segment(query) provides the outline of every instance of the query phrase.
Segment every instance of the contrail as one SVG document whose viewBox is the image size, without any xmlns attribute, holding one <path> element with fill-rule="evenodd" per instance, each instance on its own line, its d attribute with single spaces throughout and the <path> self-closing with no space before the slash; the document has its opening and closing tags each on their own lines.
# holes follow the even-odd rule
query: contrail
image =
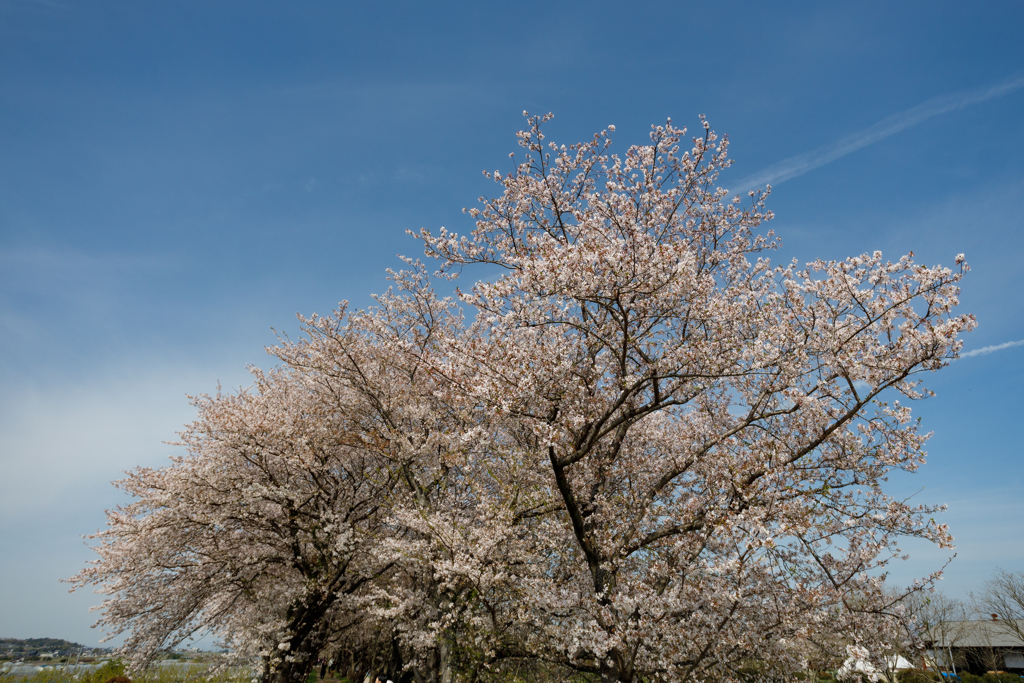
<svg viewBox="0 0 1024 683">
<path fill-rule="evenodd" d="M 1001 344 L 984 347 L 960 354 L 960 358 L 964 358 L 974 356 L 987 354 L 1009 348 L 1024 345 L 1024 340 L 1006 342 Z"/>
<path fill-rule="evenodd" d="M 783 160 L 739 181 L 736 191 L 741 193 L 770 184 L 777 184 L 801 175 L 871 144 L 886 138 L 935 116 L 1000 97 L 1024 87 L 1024 77 L 1018 76 L 994 85 L 935 97 L 907 110 L 894 114 L 863 130 L 845 137 L 835 142 Z"/>
</svg>

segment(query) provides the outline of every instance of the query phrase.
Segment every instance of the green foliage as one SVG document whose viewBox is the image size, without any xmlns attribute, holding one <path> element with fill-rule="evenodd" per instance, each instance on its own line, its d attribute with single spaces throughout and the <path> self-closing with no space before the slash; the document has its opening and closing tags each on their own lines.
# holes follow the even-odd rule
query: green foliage
<svg viewBox="0 0 1024 683">
<path fill-rule="evenodd" d="M 941 681 L 942 679 L 939 673 L 933 671 L 920 669 L 910 669 L 897 672 L 896 678 L 898 683 L 928 683 L 934 681 Z"/>
<path fill-rule="evenodd" d="M 962 673 L 961 676 L 963 683 L 1022 683 L 1022 679 L 1018 674 L 1006 673 L 995 674 L 987 673 L 983 675 L 976 675 L 968 673 Z"/>
<path fill-rule="evenodd" d="M 123 662 L 119 659 L 114 659 L 107 662 L 101 666 L 84 675 L 78 680 L 82 683 L 105 683 L 111 678 L 125 675 L 125 668 Z"/>
<path fill-rule="evenodd" d="M 963 683 L 1022 683 L 1022 679 L 1018 674 L 1006 673 L 977 675 L 960 671 L 959 675 Z M 898 683 L 925 683 L 943 680 L 939 673 L 932 671 L 925 671 L 917 669 L 898 672 L 897 677 Z M 955 683 L 955 679 L 950 679 Z"/>
<path fill-rule="evenodd" d="M 197 663 L 178 665 L 155 665 L 141 675 L 129 676 L 134 683 L 250 683 L 252 676 L 251 670 L 246 668 L 236 668 L 220 672 L 209 676 L 209 665 Z M 104 683 L 117 676 L 128 676 L 123 663 L 119 660 L 111 660 L 96 668 L 76 677 L 70 670 L 65 671 L 61 666 L 34 672 L 29 676 L 17 679 L 3 677 L 3 683 L 82 683 Z"/>
</svg>

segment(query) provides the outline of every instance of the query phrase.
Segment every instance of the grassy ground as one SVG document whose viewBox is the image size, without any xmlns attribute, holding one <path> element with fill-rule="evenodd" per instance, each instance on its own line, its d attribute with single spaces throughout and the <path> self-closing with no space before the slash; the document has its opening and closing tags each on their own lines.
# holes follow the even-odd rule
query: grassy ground
<svg viewBox="0 0 1024 683">
<path fill-rule="evenodd" d="M 178 664 L 171 666 L 154 665 L 144 674 L 130 677 L 133 683 L 249 683 L 252 679 L 252 671 L 248 669 L 231 669 L 209 676 L 209 665 L 200 663 L 193 664 Z M 115 661 L 111 661 L 101 667 L 77 676 L 72 671 L 63 671 L 57 668 L 34 672 L 33 674 L 16 678 L 9 676 L 0 677 L 2 683 L 88 683 L 104 683 L 114 676 L 126 676 L 122 663 Z"/>
</svg>

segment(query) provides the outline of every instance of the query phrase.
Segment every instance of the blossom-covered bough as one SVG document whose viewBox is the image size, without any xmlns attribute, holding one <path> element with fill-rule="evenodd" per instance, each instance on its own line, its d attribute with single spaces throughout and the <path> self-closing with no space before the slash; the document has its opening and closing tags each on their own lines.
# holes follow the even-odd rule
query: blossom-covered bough
<svg viewBox="0 0 1024 683">
<path fill-rule="evenodd" d="M 373 616 L 396 627 L 389 667 L 394 673 L 403 661 L 419 681 L 451 681 L 459 672 L 476 671 L 497 659 L 533 657 L 521 644 L 521 623 L 516 620 L 516 606 L 523 598 L 522 572 L 531 564 L 531 552 L 539 546 L 522 520 L 551 512 L 541 479 L 525 468 L 521 455 L 528 437 L 517 423 L 452 398 L 453 384 L 437 369 L 445 366 L 452 343 L 466 333 L 463 318 L 451 300 L 436 298 L 424 265 L 409 260 L 412 269 L 390 274 L 395 288 L 375 298 L 378 304 L 368 311 L 305 319 L 305 340 L 276 347 L 273 353 L 288 365 L 362 397 L 365 426 L 372 430 L 380 458 L 395 472 L 399 484 L 389 490 L 389 534 L 374 547 L 380 562 L 397 568 L 385 581 L 375 583 Z"/>
<path fill-rule="evenodd" d="M 468 234 L 420 232 L 427 256 L 441 261 L 440 274 L 455 279 L 479 263 L 500 274 L 459 293 L 468 321 L 453 301 L 436 297 L 422 263 L 392 275 L 395 286 L 370 310 L 305 319 L 305 337 L 272 349 L 285 369 L 258 379 L 256 392 L 209 400 L 184 438 L 192 453 L 162 470 L 138 470 L 123 485 L 141 501 L 111 515 L 98 562 L 75 580 L 100 583 L 110 595 L 101 624 L 125 632 L 141 663 L 161 644 L 199 622 L 266 662 L 266 675 L 298 680 L 319 648 L 363 648 L 383 638 L 389 666 L 408 679 L 442 681 L 557 671 L 613 681 L 682 681 L 782 675 L 799 668 L 812 643 L 841 650 L 887 638 L 897 622 L 883 578 L 902 538 L 917 537 L 948 547 L 952 540 L 930 508 L 892 499 L 882 489 L 888 472 L 918 468 L 926 439 L 903 402 L 928 395 L 918 376 L 954 359 L 974 318 L 954 315 L 964 259 L 952 270 L 869 254 L 848 259 L 776 266 L 767 260 L 776 238 L 756 231 L 770 216 L 763 191 L 732 198 L 716 185 L 728 146 L 707 124 L 690 145 L 672 124 L 653 128 L 651 144 L 610 155 L 610 128 L 582 145 L 547 144 L 540 127 L 551 117 L 533 117 L 519 139 L 525 154 L 507 175 L 491 174 L 502 192 L 469 212 L 477 227 Z M 228 465 L 253 457 L 249 440 L 272 436 L 290 483 L 274 489 L 261 467 Z M 293 616 L 310 604 L 316 623 L 307 634 Z M 288 527 L 293 510 L 302 510 L 303 527 Z M 235 405 L 246 405 L 242 428 L 232 416 Z"/>
<path fill-rule="evenodd" d="M 540 117 L 519 138 L 526 155 L 509 175 L 492 174 L 503 194 L 468 212 L 477 222 L 469 236 L 421 233 L 428 255 L 440 258 L 447 272 L 472 264 L 499 265 L 505 273 L 493 281 L 478 281 L 462 299 L 480 313 L 463 337 L 454 339 L 446 372 L 453 385 L 453 398 L 508 417 L 531 429 L 534 444 L 522 455 L 545 474 L 557 511 L 544 521 L 548 552 L 559 554 L 559 573 L 534 576 L 525 617 L 538 626 L 529 646 L 578 670 L 598 673 L 603 680 L 683 680 L 725 675 L 753 659 L 772 663 L 783 670 L 796 664 L 793 644 L 819 628 L 866 641 L 883 626 L 882 570 L 905 535 L 949 545 L 948 531 L 930 519 L 934 508 L 913 507 L 884 495 L 881 486 L 888 471 L 919 467 L 924 439 L 906 406 L 881 400 L 888 389 L 916 399 L 924 394 L 916 375 L 942 366 L 959 351 L 958 334 L 974 326 L 973 317 L 953 315 L 963 268 L 924 267 L 908 257 L 889 263 L 877 253 L 840 261 L 773 267 L 764 255 L 774 237 L 754 232 L 771 214 L 763 208 L 765 193 L 752 193 L 749 209 L 715 185 L 728 145 L 707 126 L 687 150 L 681 144 L 685 132 L 669 125 L 653 128 L 651 145 L 632 147 L 621 157 L 608 154 L 608 133 L 569 147 L 544 142 Z"/>
<path fill-rule="evenodd" d="M 135 502 L 108 512 L 108 528 L 94 536 L 99 559 L 71 580 L 77 584 L 98 583 L 107 595 L 99 624 L 112 634 L 128 634 L 120 650 L 134 670 L 145 668 L 160 651 L 199 633 L 213 632 L 242 660 L 256 658 L 262 663 L 264 681 L 302 682 L 324 643 L 341 628 L 354 633 L 374 626 L 360 603 L 359 588 L 390 569 L 366 549 L 381 533 L 383 496 L 394 483 L 386 469 L 364 445 L 357 407 L 350 397 L 328 394 L 315 379 L 286 369 L 268 373 L 254 371 L 254 388 L 239 393 L 194 399 L 200 417 L 182 433 L 182 444 L 190 451 L 165 468 L 137 468 L 116 484 L 135 498 Z"/>
</svg>

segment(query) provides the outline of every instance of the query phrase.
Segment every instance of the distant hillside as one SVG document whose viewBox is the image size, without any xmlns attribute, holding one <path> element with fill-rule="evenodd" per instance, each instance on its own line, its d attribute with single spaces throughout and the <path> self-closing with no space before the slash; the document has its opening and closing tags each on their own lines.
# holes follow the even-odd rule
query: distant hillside
<svg viewBox="0 0 1024 683">
<path fill-rule="evenodd" d="M 74 655 L 83 650 L 100 650 L 100 648 L 89 648 L 77 643 L 55 638 L 34 638 L 26 639 L 0 638 L 0 658 L 8 659 L 29 658 L 35 658 L 44 654 L 52 654 L 57 657 Z"/>
</svg>

